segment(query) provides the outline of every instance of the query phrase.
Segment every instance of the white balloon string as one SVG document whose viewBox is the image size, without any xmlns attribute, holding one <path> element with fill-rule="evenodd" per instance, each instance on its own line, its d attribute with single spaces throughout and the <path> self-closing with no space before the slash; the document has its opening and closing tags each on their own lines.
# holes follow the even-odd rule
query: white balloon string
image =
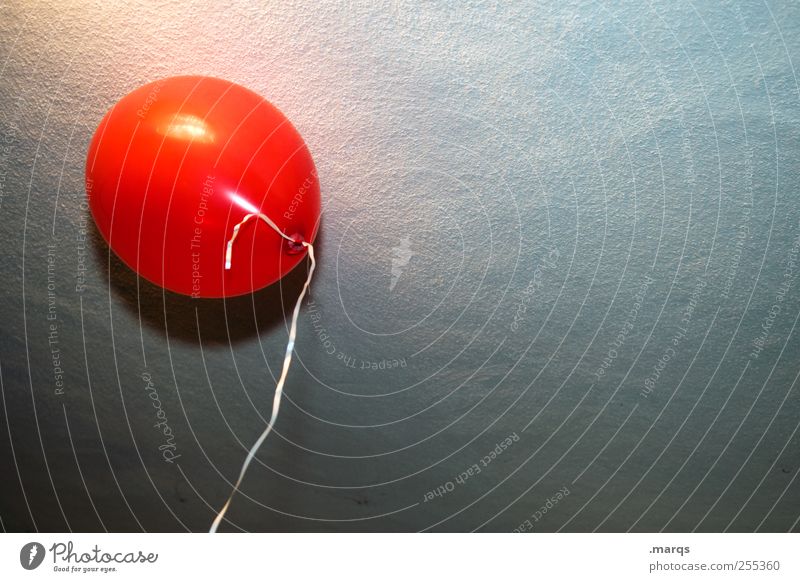
<svg viewBox="0 0 800 582">
<path fill-rule="evenodd" d="M 268 217 L 261 213 L 252 213 L 245 216 L 233 229 L 232 235 L 227 244 L 225 259 L 225 270 L 229 270 L 231 266 L 232 250 L 234 242 L 238 236 L 240 228 L 252 218 L 256 217 L 262 220 L 272 228 L 278 234 L 285 239 L 291 242 L 296 242 L 294 239 L 282 232 L 276 224 Z"/>
<path fill-rule="evenodd" d="M 315 260 L 313 247 L 309 242 L 299 241 L 307 249 L 310 260 L 310 265 L 307 278 L 298 298 L 293 312 L 288 341 L 281 374 L 278 380 L 274 396 L 271 416 L 267 426 L 250 450 L 243 464 L 238 478 L 228 499 L 212 523 L 209 533 L 215 533 L 241 484 L 248 468 L 259 448 L 272 430 L 278 416 L 284 385 L 292 358 L 295 342 L 299 312 L 302 301 L 308 290 L 315 268 Z M 284 234 L 266 215 L 260 213 L 249 214 L 234 227 L 232 235 L 227 244 L 225 270 L 230 269 L 233 244 L 238 235 L 241 226 L 254 217 L 261 219 L 280 235 L 284 238 L 294 243 L 298 241 Z"/>
</svg>

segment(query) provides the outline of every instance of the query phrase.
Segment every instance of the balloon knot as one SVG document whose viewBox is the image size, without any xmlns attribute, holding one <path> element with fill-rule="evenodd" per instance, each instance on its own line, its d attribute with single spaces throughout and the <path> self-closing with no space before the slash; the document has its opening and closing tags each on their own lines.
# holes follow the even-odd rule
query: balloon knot
<svg viewBox="0 0 800 582">
<path fill-rule="evenodd" d="M 293 255 L 298 254 L 304 251 L 305 246 L 304 242 L 305 242 L 304 238 L 298 233 L 296 233 L 290 236 L 291 241 L 286 241 L 287 250 L 287 254 Z"/>
</svg>

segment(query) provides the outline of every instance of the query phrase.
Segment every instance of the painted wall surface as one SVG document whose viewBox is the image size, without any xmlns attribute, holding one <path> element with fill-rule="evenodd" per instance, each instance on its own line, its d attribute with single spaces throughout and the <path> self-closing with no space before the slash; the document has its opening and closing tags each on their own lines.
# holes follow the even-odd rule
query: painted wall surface
<svg viewBox="0 0 800 582">
<path fill-rule="evenodd" d="M 85 151 L 100 118 L 117 99 L 145 82 L 177 74 L 206 74 L 241 83 L 275 103 L 303 134 L 318 165 L 325 207 L 312 297 L 301 312 L 297 349 L 280 418 L 228 513 L 228 530 L 275 531 L 447 530 L 622 531 L 797 531 L 800 512 L 798 472 L 800 263 L 800 84 L 800 5 L 793 2 L 564 2 L 305 3 L 285 2 L 156 3 L 12 2 L 0 5 L 0 322 L 2 525 L 7 530 L 203 531 L 227 496 L 247 450 L 266 424 L 287 337 L 287 319 L 304 277 L 299 269 L 271 289 L 227 301 L 194 301 L 164 291 L 138 278 L 108 251 L 87 214 L 83 184 Z"/>
</svg>

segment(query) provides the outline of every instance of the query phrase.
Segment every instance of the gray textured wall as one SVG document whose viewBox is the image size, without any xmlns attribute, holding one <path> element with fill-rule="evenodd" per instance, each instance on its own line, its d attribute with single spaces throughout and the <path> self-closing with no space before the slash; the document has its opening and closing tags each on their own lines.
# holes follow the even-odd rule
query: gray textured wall
<svg viewBox="0 0 800 582">
<path fill-rule="evenodd" d="M 82 179 L 87 144 L 104 111 L 129 90 L 155 78 L 186 73 L 224 77 L 258 91 L 285 112 L 307 140 L 320 172 L 325 208 L 312 301 L 304 307 L 282 415 L 229 512 L 229 530 L 511 530 L 529 522 L 535 531 L 798 529 L 798 377 L 800 93 L 794 70 L 800 54 L 800 7 L 796 2 L 567 2 L 313 3 L 152 3 L 12 2 L 0 6 L 0 253 L 2 526 L 9 530 L 204 530 L 226 497 L 248 447 L 264 427 L 287 335 L 287 316 L 302 282 L 300 271 L 261 293 L 228 301 L 191 301 L 138 280 L 103 244 L 86 213 Z M 167 462 L 144 374 L 151 379 L 174 438 L 176 459 Z"/>
</svg>

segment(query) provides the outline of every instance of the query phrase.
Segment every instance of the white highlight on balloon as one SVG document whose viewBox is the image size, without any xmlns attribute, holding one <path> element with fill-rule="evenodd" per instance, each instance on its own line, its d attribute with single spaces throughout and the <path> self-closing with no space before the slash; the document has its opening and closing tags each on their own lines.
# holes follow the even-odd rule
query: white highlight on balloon
<svg viewBox="0 0 800 582">
<path fill-rule="evenodd" d="M 232 201 L 240 207 L 250 213 L 255 214 L 260 214 L 259 209 L 249 201 L 235 192 L 230 192 L 229 196 Z M 242 222 L 246 221 L 247 219 L 246 217 Z"/>
</svg>

